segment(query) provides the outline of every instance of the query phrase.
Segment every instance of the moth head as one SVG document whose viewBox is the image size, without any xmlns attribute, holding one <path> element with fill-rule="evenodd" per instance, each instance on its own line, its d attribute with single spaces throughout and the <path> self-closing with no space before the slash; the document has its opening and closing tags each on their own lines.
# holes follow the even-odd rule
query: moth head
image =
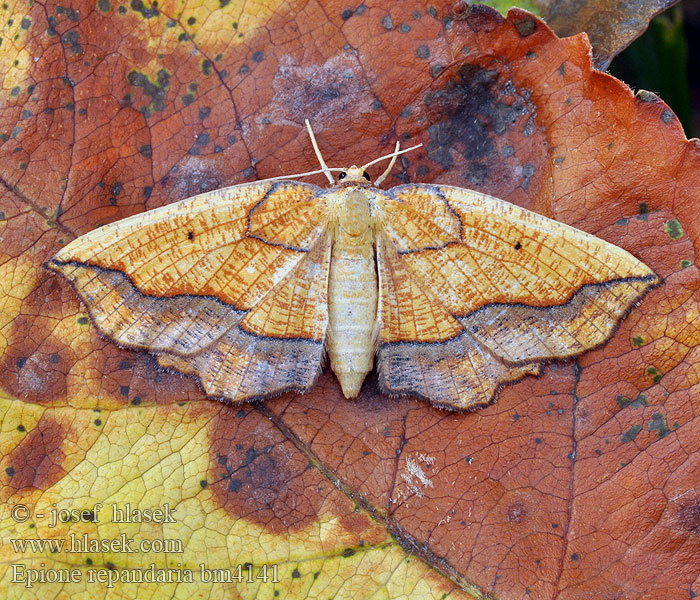
<svg viewBox="0 0 700 600">
<path fill-rule="evenodd" d="M 369 182 L 371 179 L 365 168 L 354 165 L 341 171 L 338 175 L 338 181 L 345 183 Z"/>
</svg>

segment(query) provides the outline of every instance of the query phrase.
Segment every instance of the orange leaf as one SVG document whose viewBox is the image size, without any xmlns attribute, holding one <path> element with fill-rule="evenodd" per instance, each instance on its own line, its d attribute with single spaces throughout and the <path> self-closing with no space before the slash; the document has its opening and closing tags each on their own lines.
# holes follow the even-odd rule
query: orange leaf
<svg viewBox="0 0 700 600">
<path fill-rule="evenodd" d="M 76 567 L 83 579 L 60 585 L 65 596 L 122 597 L 307 597 L 412 597 L 587 598 L 591 597 L 674 598 L 700 593 L 700 513 L 697 393 L 700 377 L 697 189 L 700 183 L 700 157 L 666 104 L 648 92 L 635 97 L 623 83 L 592 69 L 585 36 L 560 39 L 529 13 L 513 9 L 506 19 L 483 7 L 455 14 L 450 3 L 260 3 L 249 13 L 235 3 L 76 2 L 69 7 L 52 4 L 14 5 L 0 56 L 3 101 L 0 110 L 0 293 L 2 534 L 0 588 L 21 597 L 48 594 L 56 584 L 12 582 L 14 563 L 40 573 Z M 234 408 L 206 400 L 192 379 L 159 369 L 152 357 L 122 349 L 99 338 L 72 290 L 40 266 L 68 241 L 102 224 L 220 186 L 317 168 L 302 125 L 309 118 L 329 164 L 359 164 L 390 151 L 395 140 L 425 144 L 425 150 L 404 156 L 390 181 L 438 182 L 478 189 L 590 232 L 631 252 L 665 279 L 623 322 L 610 342 L 572 362 L 555 365 L 502 391 L 496 404 L 472 414 L 445 413 L 415 399 L 382 397 L 371 376 L 358 400 L 345 400 L 333 375 L 326 373 L 312 392 Z M 114 547 L 92 551 L 22 548 L 10 540 L 67 539 L 84 533 L 94 539 L 174 540 L 183 546 L 171 554 Z M 175 522 L 114 523 L 111 507 L 174 510 Z M 191 569 L 194 582 L 99 582 L 100 573 L 129 577 L 150 566 L 176 578 Z M 249 562 L 254 579 L 217 584 L 202 578 L 202 568 L 232 574 Z M 51 509 L 81 509 L 75 517 L 50 526 Z M 11 510 L 27 506 L 29 520 Z"/>
</svg>

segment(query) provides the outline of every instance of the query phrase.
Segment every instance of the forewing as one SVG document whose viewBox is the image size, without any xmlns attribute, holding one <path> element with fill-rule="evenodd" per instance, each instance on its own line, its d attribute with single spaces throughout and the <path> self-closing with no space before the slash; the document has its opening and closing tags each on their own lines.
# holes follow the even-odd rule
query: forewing
<svg viewBox="0 0 700 600">
<path fill-rule="evenodd" d="M 275 394 L 288 389 L 307 390 L 312 386 L 319 371 L 327 320 L 327 280 L 330 252 L 327 231 L 327 208 L 322 188 L 297 182 L 263 182 L 230 187 L 204 194 L 107 225 L 77 239 L 57 253 L 46 265 L 66 277 L 78 292 L 100 333 L 124 346 L 149 350 L 157 355 L 160 363 L 198 376 L 207 394 L 238 401 Z"/>
<path fill-rule="evenodd" d="M 388 393 L 411 393 L 428 398 L 435 404 L 465 409 L 489 403 L 500 385 L 539 372 L 543 362 L 572 357 L 600 345 L 610 337 L 619 322 L 648 289 L 660 281 L 647 266 L 622 249 L 589 234 L 498 199 L 472 191 L 446 186 L 404 185 L 378 196 L 375 213 L 380 224 L 377 249 L 380 292 L 378 369 L 380 386 Z"/>
</svg>

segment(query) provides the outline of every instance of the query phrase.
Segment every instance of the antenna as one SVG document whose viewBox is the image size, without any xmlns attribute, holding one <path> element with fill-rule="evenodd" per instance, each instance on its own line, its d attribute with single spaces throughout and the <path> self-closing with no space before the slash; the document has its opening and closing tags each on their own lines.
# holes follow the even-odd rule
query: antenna
<svg viewBox="0 0 700 600">
<path fill-rule="evenodd" d="M 328 179 L 330 184 L 334 186 L 335 182 L 331 174 L 332 171 L 341 172 L 346 171 L 346 168 L 342 168 L 328 167 L 323 158 L 319 149 L 309 121 L 305 118 L 305 123 L 309 133 L 314 150 L 321 167 L 321 169 L 306 172 L 274 177 L 258 180 L 258 182 L 262 182 L 280 180 L 289 180 L 296 177 L 301 177 L 324 173 Z M 394 151 L 391 153 L 370 161 L 360 168 L 363 172 L 368 167 L 381 161 L 386 159 L 391 158 L 389 165 L 385 171 L 374 183 L 374 185 L 379 185 L 387 178 L 396 162 L 398 156 L 413 150 L 422 146 L 422 143 L 399 151 L 401 142 L 397 141 Z"/>
<path fill-rule="evenodd" d="M 322 168 L 321 171 L 325 174 L 328 179 L 330 184 L 332 185 L 335 183 L 333 178 L 330 173 L 331 169 L 327 166 L 318 147 L 315 137 L 308 119 L 305 119 L 305 123 L 310 136 L 313 147 L 320 164 Z M 343 170 L 341 169 L 332 169 L 335 170 Z"/>
<path fill-rule="evenodd" d="M 385 171 L 374 183 L 374 185 L 379 185 L 388 177 L 397 159 L 398 155 L 406 153 L 422 146 L 422 143 L 403 150 L 399 150 L 400 146 L 400 142 L 397 140 L 394 152 L 379 158 L 373 160 L 361 167 L 363 171 L 369 166 L 390 157 L 393 158 Z"/>
</svg>

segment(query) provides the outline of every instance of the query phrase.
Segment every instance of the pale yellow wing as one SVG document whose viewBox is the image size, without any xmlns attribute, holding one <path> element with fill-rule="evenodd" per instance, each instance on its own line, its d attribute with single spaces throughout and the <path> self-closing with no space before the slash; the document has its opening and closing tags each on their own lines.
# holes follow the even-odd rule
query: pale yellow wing
<svg viewBox="0 0 700 600">
<path fill-rule="evenodd" d="M 408 184 L 377 195 L 375 215 L 378 221 L 379 325 L 378 367 L 380 388 L 389 393 L 418 395 L 436 404 L 465 410 L 491 402 L 499 386 L 539 372 L 543 362 L 576 356 L 605 342 L 628 311 L 659 279 L 651 269 L 624 250 L 594 236 L 493 197 L 451 186 Z"/>
<path fill-rule="evenodd" d="M 83 300 L 96 327 L 104 336 L 126 347 L 144 349 L 156 354 L 160 363 L 198 376 L 208 395 L 225 397 L 235 402 L 292 390 L 310 390 L 319 372 L 328 317 L 327 296 L 330 243 L 327 228 L 327 207 L 322 189 L 305 183 L 283 181 L 246 184 L 210 192 L 104 226 L 71 242 L 46 264 L 67 278 Z"/>
</svg>

